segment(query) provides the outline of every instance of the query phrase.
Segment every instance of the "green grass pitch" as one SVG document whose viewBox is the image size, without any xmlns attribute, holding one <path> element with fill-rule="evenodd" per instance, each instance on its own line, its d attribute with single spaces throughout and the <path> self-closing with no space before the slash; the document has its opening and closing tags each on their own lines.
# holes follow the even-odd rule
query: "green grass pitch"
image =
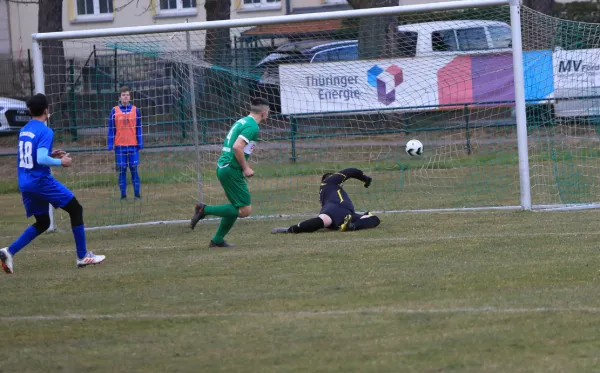
<svg viewBox="0 0 600 373">
<path fill-rule="evenodd" d="M 45 234 L 15 257 L 15 275 L 1 277 L 0 325 L 0 372 L 479 372 L 590 372 L 600 370 L 600 322 L 598 232 L 598 211 L 571 212 L 487 212 L 383 214 L 380 229 L 354 233 L 321 232 L 310 235 L 269 235 L 270 227 L 291 225 L 293 220 L 240 220 L 227 239 L 239 245 L 236 249 L 208 250 L 207 244 L 217 225 L 213 221 L 201 222 L 194 232 L 182 225 L 164 225 L 88 232 L 89 248 L 108 256 L 105 264 L 77 270 L 71 232 Z M 15 194 L 2 196 L 3 206 L 8 206 L 0 231 L 0 240 L 7 244 L 27 225 Z"/>
</svg>

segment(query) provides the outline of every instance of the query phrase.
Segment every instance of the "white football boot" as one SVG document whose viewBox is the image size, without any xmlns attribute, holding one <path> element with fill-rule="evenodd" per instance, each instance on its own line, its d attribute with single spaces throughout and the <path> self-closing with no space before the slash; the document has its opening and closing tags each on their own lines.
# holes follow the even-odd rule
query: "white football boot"
<svg viewBox="0 0 600 373">
<path fill-rule="evenodd" d="M 105 255 L 96 255 L 92 253 L 94 252 L 88 251 L 85 256 L 81 259 L 78 259 L 76 263 L 78 268 L 79 267 L 84 267 L 89 265 L 93 265 L 102 263 L 105 259 Z"/>
<path fill-rule="evenodd" d="M 9 252 L 7 247 L 0 249 L 0 258 L 2 269 L 8 274 L 13 274 L 13 257 Z"/>
</svg>

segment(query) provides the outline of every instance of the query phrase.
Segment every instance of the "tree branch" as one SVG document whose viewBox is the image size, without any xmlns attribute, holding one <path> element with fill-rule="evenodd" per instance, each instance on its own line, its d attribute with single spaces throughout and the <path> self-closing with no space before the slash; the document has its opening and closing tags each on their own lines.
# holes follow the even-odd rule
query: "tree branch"
<svg viewBox="0 0 600 373">
<path fill-rule="evenodd" d="M 19 4 L 39 4 L 39 1 L 37 0 L 6 0 L 9 2 Z"/>
<path fill-rule="evenodd" d="M 118 12 L 122 10 L 135 1 L 137 0 L 128 0 L 125 4 L 118 7 L 115 7 L 114 10 Z M 136 6 L 136 8 L 139 3 L 139 0 L 138 0 Z"/>
</svg>

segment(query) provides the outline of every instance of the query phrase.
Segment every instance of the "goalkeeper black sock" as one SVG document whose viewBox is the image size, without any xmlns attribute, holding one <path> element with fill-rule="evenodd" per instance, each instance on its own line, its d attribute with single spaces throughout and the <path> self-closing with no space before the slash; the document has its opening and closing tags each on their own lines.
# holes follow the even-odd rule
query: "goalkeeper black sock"
<svg viewBox="0 0 600 373">
<path fill-rule="evenodd" d="M 302 222 L 297 225 L 292 226 L 288 228 L 288 233 L 309 233 L 314 232 L 320 229 L 324 228 L 324 223 L 322 219 L 317 217 L 316 218 L 309 219 Z"/>
<path fill-rule="evenodd" d="M 359 230 L 368 229 L 377 227 L 380 223 L 380 219 L 376 216 L 369 216 L 371 217 L 359 219 L 353 223 L 352 222 L 351 229 L 352 230 L 356 231 Z"/>
</svg>

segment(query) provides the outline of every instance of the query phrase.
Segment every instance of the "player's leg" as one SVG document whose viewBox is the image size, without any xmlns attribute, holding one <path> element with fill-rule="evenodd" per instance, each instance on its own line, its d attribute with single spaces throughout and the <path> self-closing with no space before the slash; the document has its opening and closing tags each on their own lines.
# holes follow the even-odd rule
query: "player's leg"
<svg viewBox="0 0 600 373">
<path fill-rule="evenodd" d="M 132 148 L 128 153 L 128 162 L 131 173 L 132 182 L 134 190 L 134 195 L 136 199 L 141 198 L 140 189 L 140 179 L 138 171 L 139 159 L 139 152 L 136 148 Z"/>
<path fill-rule="evenodd" d="M 87 249 L 84 221 L 83 218 L 83 208 L 71 191 L 59 182 L 52 178 L 47 181 L 43 191 L 45 198 L 56 208 L 62 209 L 69 214 L 72 231 L 74 238 L 78 259 L 76 263 L 78 267 L 83 267 L 87 265 L 101 263 L 106 257 L 102 255 L 95 255 Z"/>
<path fill-rule="evenodd" d="M 60 207 L 69 214 L 71 224 L 72 232 L 74 237 L 78 259 L 82 259 L 87 253 L 87 247 L 86 240 L 83 217 L 83 208 L 74 196 L 67 203 L 63 204 L 61 203 Z"/>
<path fill-rule="evenodd" d="M 97 264 L 102 262 L 106 259 L 104 255 L 96 255 L 92 252 L 87 250 L 86 238 L 83 217 L 83 208 L 74 196 L 73 196 L 68 203 L 59 207 L 68 213 L 70 217 L 72 232 L 74 237 L 78 259 L 75 264 L 79 267 L 84 267 L 91 264 Z"/>
<path fill-rule="evenodd" d="M 233 169 L 228 168 L 220 169 L 217 173 L 226 195 L 232 206 L 238 210 L 238 214 L 235 216 L 223 217 L 217 230 L 208 247 L 224 247 L 233 246 L 225 241 L 226 236 L 232 228 L 239 217 L 244 218 L 250 216 L 252 211 L 251 202 L 251 196 L 249 192 L 247 184 L 241 171 Z M 211 215 L 211 206 L 206 206 L 205 210 L 207 214 Z"/>
<path fill-rule="evenodd" d="M 227 243 L 224 238 L 231 229 L 237 220 L 237 218 L 244 218 L 250 216 L 252 211 L 252 205 L 238 207 L 238 216 L 224 217 L 222 218 L 216 233 L 210 242 L 209 247 L 233 247 L 234 245 Z"/>
<path fill-rule="evenodd" d="M 245 202 L 249 205 L 250 197 L 242 174 L 238 170 L 234 170 L 229 167 L 221 169 L 217 169 L 217 176 L 228 198 L 233 203 L 221 205 L 207 205 L 201 202 L 195 206 L 194 216 L 192 217 L 190 227 L 194 229 L 198 221 L 209 215 L 225 218 L 236 218 L 240 216 L 240 208 L 236 206 L 244 207 Z M 237 194 L 243 194 L 247 193 L 247 198 L 244 196 L 242 201 L 237 201 Z M 244 213 L 247 213 L 247 208 L 244 208 Z M 234 198 L 235 205 L 232 201 Z M 245 193 L 243 190 L 245 186 Z M 242 190 L 239 192 L 238 189 Z"/>
<path fill-rule="evenodd" d="M 127 196 L 126 187 L 127 189 L 127 164 L 128 164 L 126 151 L 120 146 L 115 147 L 115 160 L 117 169 L 119 173 L 118 181 L 121 194 L 121 199 L 125 199 Z"/>
<path fill-rule="evenodd" d="M 333 219 L 327 214 L 321 213 L 318 217 L 309 219 L 301 222 L 288 228 L 274 228 L 272 231 L 273 234 L 282 233 L 311 233 L 319 230 L 323 228 L 329 228 L 333 223 Z"/>
<path fill-rule="evenodd" d="M 50 226 L 51 222 L 50 217 L 48 212 L 34 215 L 36 221 L 24 231 L 20 237 L 11 244 L 8 248 L 8 252 L 12 255 L 14 255 L 27 245 L 34 239 L 41 234 L 47 231 Z"/>
<path fill-rule="evenodd" d="M 2 268 L 5 272 L 10 274 L 13 273 L 13 256 L 19 251 L 26 246 L 38 236 L 49 228 L 51 223 L 49 213 L 49 205 L 47 201 L 40 200 L 36 198 L 35 193 L 24 192 L 22 197 L 28 218 L 33 215 L 37 221 L 30 226 L 7 248 L 0 249 L 0 259 Z"/>
<path fill-rule="evenodd" d="M 380 225 L 380 220 L 377 216 L 370 214 L 364 214 L 366 215 L 361 215 L 356 219 L 352 219 L 348 227 L 347 231 L 355 231 L 374 228 Z"/>
</svg>

